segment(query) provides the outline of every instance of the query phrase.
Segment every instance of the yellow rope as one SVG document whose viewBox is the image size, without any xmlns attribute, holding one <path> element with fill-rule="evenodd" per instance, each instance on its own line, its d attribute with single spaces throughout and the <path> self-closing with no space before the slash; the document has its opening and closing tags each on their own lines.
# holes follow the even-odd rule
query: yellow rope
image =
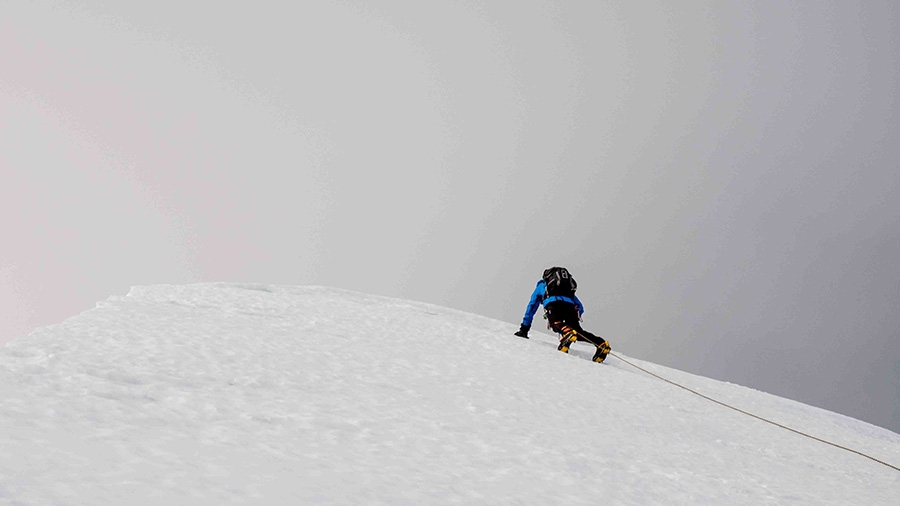
<svg viewBox="0 0 900 506">
<path fill-rule="evenodd" d="M 623 362 L 644 372 L 656 378 L 683 389 L 710 401 L 762 421 L 776 426 L 800 435 L 856 454 L 898 471 L 900 471 L 900 467 L 895 466 L 858 451 L 831 442 L 805 433 L 748 412 L 717 400 L 677 383 L 665 378 L 635 364 L 612 352 L 608 353 Z"/>
</svg>

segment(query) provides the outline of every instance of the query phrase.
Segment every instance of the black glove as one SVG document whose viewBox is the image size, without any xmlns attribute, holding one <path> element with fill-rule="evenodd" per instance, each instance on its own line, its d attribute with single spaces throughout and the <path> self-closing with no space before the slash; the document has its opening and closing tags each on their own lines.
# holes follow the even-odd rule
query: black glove
<svg viewBox="0 0 900 506">
<path fill-rule="evenodd" d="M 526 325 L 522 324 L 520 327 L 519 331 L 515 332 L 514 335 L 524 338 L 528 339 L 528 333 L 531 327 L 530 325 Z"/>
</svg>

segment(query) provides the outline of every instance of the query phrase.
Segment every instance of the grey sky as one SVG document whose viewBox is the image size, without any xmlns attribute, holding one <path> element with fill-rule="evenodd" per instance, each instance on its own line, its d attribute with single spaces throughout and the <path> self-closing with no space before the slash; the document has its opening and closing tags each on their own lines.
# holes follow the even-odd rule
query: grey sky
<svg viewBox="0 0 900 506">
<path fill-rule="evenodd" d="M 588 310 L 584 324 L 626 354 L 818 405 L 900 432 L 900 198 L 900 116 L 900 11 L 894 2 L 692 2 L 675 7 L 669 2 L 267 2 L 223 6 L 218 2 L 59 2 L 6 3 L 0 22 L 0 201 L 3 247 L 0 251 L 0 343 L 70 316 L 136 284 L 232 281 L 327 285 L 436 303 L 517 323 L 540 270 L 555 263 L 569 266 Z"/>
</svg>

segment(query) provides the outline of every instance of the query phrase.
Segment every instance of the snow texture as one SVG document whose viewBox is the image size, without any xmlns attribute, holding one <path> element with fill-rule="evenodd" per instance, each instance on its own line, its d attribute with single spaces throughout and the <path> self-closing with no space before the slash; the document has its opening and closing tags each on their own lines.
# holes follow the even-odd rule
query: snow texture
<svg viewBox="0 0 900 506">
<path fill-rule="evenodd" d="M 767 505 L 900 505 L 900 473 L 870 460 L 784 430 L 723 407 L 654 378 L 611 356 L 604 365 L 592 363 L 590 346 L 577 342 L 568 356 L 557 351 L 554 335 L 533 331 L 530 341 L 512 336 L 515 325 L 436 306 L 319 287 L 203 284 L 199 285 L 136 287 L 60 324 L 40 329 L 0 349 L 0 505 L 192 504 L 456 504 Z M 643 367 L 724 402 L 896 465 L 900 464 L 900 435 L 864 422 L 757 391 L 630 359 Z"/>
</svg>

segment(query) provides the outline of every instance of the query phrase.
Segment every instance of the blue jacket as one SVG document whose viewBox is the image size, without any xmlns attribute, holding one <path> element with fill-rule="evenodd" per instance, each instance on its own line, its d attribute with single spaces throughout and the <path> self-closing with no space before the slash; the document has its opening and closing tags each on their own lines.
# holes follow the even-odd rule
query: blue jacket
<svg viewBox="0 0 900 506">
<path fill-rule="evenodd" d="M 522 325 L 531 326 L 535 314 L 540 305 L 546 305 L 552 302 L 561 301 L 567 302 L 575 305 L 580 318 L 584 311 L 583 305 L 574 293 L 572 297 L 560 296 L 546 296 L 546 284 L 543 280 L 539 280 L 532 294 L 522 321 Z"/>
</svg>

